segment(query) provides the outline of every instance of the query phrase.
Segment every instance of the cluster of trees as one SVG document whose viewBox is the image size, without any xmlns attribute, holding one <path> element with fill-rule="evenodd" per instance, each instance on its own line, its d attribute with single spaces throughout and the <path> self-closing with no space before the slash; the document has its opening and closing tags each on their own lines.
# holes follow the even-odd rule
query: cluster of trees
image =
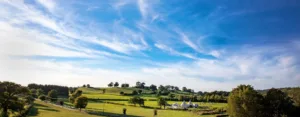
<svg viewBox="0 0 300 117">
<path fill-rule="evenodd" d="M 115 82 L 110 82 L 108 85 L 108 87 L 119 87 L 119 83 L 117 82 L 113 83 Z M 122 86 L 120 87 L 124 88 L 128 88 L 130 85 L 128 83 L 124 83 L 120 85 Z"/>
<path fill-rule="evenodd" d="M 45 92 L 48 92 L 52 90 L 56 90 L 59 96 L 63 96 L 67 97 L 69 94 L 69 88 L 65 86 L 53 85 L 45 85 L 30 83 L 32 84 L 28 84 L 28 88 L 31 89 L 41 89 Z"/>
<path fill-rule="evenodd" d="M 133 97 L 128 100 L 128 103 L 133 104 L 136 106 L 136 104 L 139 104 L 140 106 L 144 106 L 144 99 L 140 97 L 136 96 Z"/>
<path fill-rule="evenodd" d="M 114 82 L 110 82 L 108 85 L 108 87 L 119 87 L 119 83 L 118 82 L 112 83 Z"/>
<path fill-rule="evenodd" d="M 128 83 L 125 83 L 121 84 L 121 87 L 124 88 L 128 88 L 129 86 L 129 84 Z"/>
<path fill-rule="evenodd" d="M 5 82 L 7 81 L 1 82 L 0 80 L 0 111 L 1 109 L 0 116 L 3 117 L 10 117 L 9 112 L 12 113 L 16 112 L 17 113 L 16 116 L 25 116 L 25 115 L 28 111 L 31 104 L 33 103 L 34 99 L 30 94 L 29 88 L 21 86 L 20 84 L 16 84 L 12 82 Z M 30 106 L 26 106 L 27 105 L 28 105 Z"/>
<path fill-rule="evenodd" d="M 90 84 L 86 84 L 85 86 L 85 84 L 81 87 L 84 87 L 91 88 Z"/>
<path fill-rule="evenodd" d="M 271 89 L 267 91 L 266 95 L 264 95 L 264 96 L 256 91 L 252 86 L 248 85 L 241 85 L 236 88 L 233 89 L 228 98 L 228 114 L 232 117 L 282 117 L 286 116 L 290 117 L 295 117 L 300 114 L 299 111 L 299 107 L 298 107 L 293 104 L 293 100 L 285 93 L 278 89 Z"/>
</svg>

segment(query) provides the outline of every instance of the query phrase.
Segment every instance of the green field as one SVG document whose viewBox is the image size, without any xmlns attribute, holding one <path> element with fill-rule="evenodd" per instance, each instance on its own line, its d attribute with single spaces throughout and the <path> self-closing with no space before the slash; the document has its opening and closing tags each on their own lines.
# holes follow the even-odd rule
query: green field
<svg viewBox="0 0 300 117">
<path fill-rule="evenodd" d="M 102 117 L 100 116 L 91 115 L 84 113 L 80 112 L 77 110 L 71 110 L 56 106 L 55 106 L 51 104 L 40 101 L 35 101 L 33 108 L 31 109 L 29 113 L 29 117 Z"/>
<path fill-rule="evenodd" d="M 75 117 L 82 116 L 86 117 L 98 115 L 96 116 L 110 116 L 117 117 L 122 116 L 123 112 L 123 108 L 127 108 L 127 116 L 136 117 L 149 117 L 153 116 L 154 109 L 158 109 L 158 116 L 161 117 L 195 117 L 204 116 L 197 113 L 193 110 L 208 110 L 212 109 L 221 108 L 225 109 L 227 105 L 226 103 L 209 103 L 195 102 L 201 107 L 196 109 L 195 108 L 183 111 L 183 110 L 160 109 L 155 100 L 156 99 L 155 95 L 151 94 L 149 90 L 143 90 L 143 94 L 138 95 L 145 99 L 145 103 L 144 107 L 140 107 L 138 104 L 135 106 L 125 101 L 133 96 L 123 96 L 118 93 L 122 91 L 130 94 L 134 90 L 139 90 L 135 88 L 78 88 L 83 91 L 82 95 L 86 96 L 90 99 L 97 99 L 93 101 L 90 100 L 85 110 L 89 115 L 85 113 L 81 113 L 77 110 L 69 110 L 59 107 L 44 103 L 45 102 L 36 101 L 34 108 L 39 112 L 35 116 L 44 117 L 49 117 L 57 114 L 58 117 L 69 117 L 67 116 Z M 65 105 L 72 106 L 72 104 L 68 102 L 68 99 L 59 99 L 64 101 Z M 168 101 L 168 104 L 176 103 L 181 104 L 183 101 Z M 216 115 L 204 115 L 207 117 L 213 117 Z M 103 89 L 106 89 L 105 94 L 103 94 Z M 155 99 L 151 101 L 148 99 Z"/>
</svg>

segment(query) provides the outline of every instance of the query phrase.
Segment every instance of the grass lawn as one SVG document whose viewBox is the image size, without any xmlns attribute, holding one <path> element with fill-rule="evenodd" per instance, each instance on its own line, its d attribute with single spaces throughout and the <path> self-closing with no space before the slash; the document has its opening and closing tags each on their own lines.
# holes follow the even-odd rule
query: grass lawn
<svg viewBox="0 0 300 117">
<path fill-rule="evenodd" d="M 83 113 L 82 113 L 76 110 L 70 110 L 63 108 L 52 105 L 41 101 L 37 101 L 37 99 L 34 103 L 34 107 L 30 110 L 29 117 L 102 117 L 100 116 L 91 115 Z"/>
<path fill-rule="evenodd" d="M 97 102 L 89 102 L 88 107 L 87 105 L 87 110 L 90 110 L 102 112 L 104 111 L 104 114 L 110 114 L 111 116 L 120 115 L 122 114 L 123 107 L 127 109 L 127 114 L 128 116 L 137 117 L 141 116 L 145 117 L 149 117 L 153 116 L 153 111 L 155 111 L 151 108 L 145 108 L 137 106 L 136 107 L 130 106 L 126 106 L 110 104 L 106 104 Z M 158 116 L 161 117 L 194 117 L 199 116 L 187 111 L 183 111 L 167 110 L 158 110 Z"/>
</svg>

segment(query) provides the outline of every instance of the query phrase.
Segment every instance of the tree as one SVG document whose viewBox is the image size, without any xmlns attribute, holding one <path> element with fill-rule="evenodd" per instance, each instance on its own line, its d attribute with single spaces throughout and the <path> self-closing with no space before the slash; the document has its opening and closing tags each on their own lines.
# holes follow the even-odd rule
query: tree
<svg viewBox="0 0 300 117">
<path fill-rule="evenodd" d="M 115 83 L 111 82 L 108 84 L 108 87 L 112 87 L 114 84 Z"/>
<path fill-rule="evenodd" d="M 170 92 L 168 96 L 171 100 L 172 99 L 175 97 L 175 94 L 171 93 Z"/>
<path fill-rule="evenodd" d="M 138 104 L 141 106 L 144 106 L 144 99 L 140 97 L 136 96 L 133 97 L 128 100 L 128 103 L 133 104 L 134 104 L 135 107 L 137 103 Z"/>
<path fill-rule="evenodd" d="M 40 95 L 38 98 L 43 101 L 47 100 L 46 99 L 46 96 L 44 95 Z"/>
<path fill-rule="evenodd" d="M 37 90 L 35 89 L 30 89 L 30 93 L 32 97 L 37 98 L 37 96 L 36 93 L 37 95 Z"/>
<path fill-rule="evenodd" d="M 157 86 L 152 84 L 151 86 L 150 84 L 150 88 L 152 91 L 156 91 L 157 90 Z"/>
<path fill-rule="evenodd" d="M 167 105 L 167 102 L 165 98 L 160 97 L 157 99 L 157 103 L 160 107 L 161 109 L 161 105 L 162 107 L 163 105 L 165 110 L 165 106 Z"/>
<path fill-rule="evenodd" d="M 283 92 L 281 90 L 272 88 L 273 89 L 268 90 L 268 91 L 265 97 L 265 111 L 264 111 L 266 115 L 264 116 L 269 117 L 280 117 L 284 115 L 289 115 L 289 111 L 292 110 L 293 106 L 293 103 L 291 99 Z"/>
<path fill-rule="evenodd" d="M 74 104 L 75 108 L 79 108 L 81 112 L 81 109 L 86 107 L 88 103 L 88 98 L 84 96 L 80 96 L 75 99 L 75 103 Z"/>
<path fill-rule="evenodd" d="M 90 88 L 90 84 L 85 85 L 88 87 L 86 88 Z"/>
<path fill-rule="evenodd" d="M 261 95 L 253 89 L 253 87 L 249 85 L 241 85 L 236 88 L 233 89 L 228 99 L 228 113 L 230 116 L 231 117 L 263 117 L 262 112 L 261 112 L 263 109 L 263 96 Z"/>
<path fill-rule="evenodd" d="M 138 93 L 135 89 L 132 93 L 132 95 L 137 95 Z"/>
<path fill-rule="evenodd" d="M 300 107 L 300 88 L 294 88 L 290 90 L 289 93 L 296 106 Z"/>
<path fill-rule="evenodd" d="M 157 88 L 161 91 L 165 90 L 165 87 L 162 85 L 161 85 Z"/>
<path fill-rule="evenodd" d="M 30 93 L 28 89 L 24 87 L 23 88 L 20 84 L 16 84 L 12 82 L 8 82 L 4 81 L 6 82 L 0 82 L 0 110 L 2 109 L 1 117 L 6 117 L 10 116 L 8 114 L 9 109 L 12 112 L 19 111 L 24 109 L 24 102 L 18 98 L 22 96 L 24 97 L 29 95 Z"/>
<path fill-rule="evenodd" d="M 72 103 L 74 103 L 75 99 L 80 96 L 82 95 L 82 90 L 78 90 L 78 89 L 72 94 L 71 95 L 69 98 L 69 101 Z"/>
<path fill-rule="evenodd" d="M 48 98 L 49 98 L 51 102 L 56 102 L 58 97 L 58 94 L 56 90 L 52 90 L 48 92 Z"/>
<path fill-rule="evenodd" d="M 129 87 L 129 84 L 125 83 L 120 85 L 122 86 L 120 87 L 126 88 L 124 87 Z"/>
<path fill-rule="evenodd" d="M 141 94 L 142 94 L 142 90 L 138 90 L 138 93 Z"/>
<path fill-rule="evenodd" d="M 83 86 L 84 87 L 86 87 L 85 83 Z"/>
<path fill-rule="evenodd" d="M 179 91 L 180 90 L 179 87 L 175 86 L 174 89 L 175 91 Z"/>
<path fill-rule="evenodd" d="M 182 91 L 186 92 L 187 90 L 187 88 L 186 87 L 182 87 Z"/>
<path fill-rule="evenodd" d="M 120 95 L 124 95 L 124 92 L 122 91 L 121 90 Z"/>
<path fill-rule="evenodd" d="M 137 83 L 136 81 L 136 88 L 140 88 L 141 84 L 142 83 L 138 81 Z"/>
<path fill-rule="evenodd" d="M 114 87 L 118 87 L 119 85 L 119 83 L 117 82 L 115 82 Z"/>
<path fill-rule="evenodd" d="M 38 96 L 44 95 L 44 91 L 41 89 L 37 89 L 36 94 Z"/>
</svg>

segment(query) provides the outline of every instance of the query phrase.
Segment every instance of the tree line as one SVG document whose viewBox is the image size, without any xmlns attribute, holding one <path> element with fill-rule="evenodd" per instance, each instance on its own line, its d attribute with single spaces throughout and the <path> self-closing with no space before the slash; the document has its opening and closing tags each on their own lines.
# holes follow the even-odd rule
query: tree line
<svg viewBox="0 0 300 117">
<path fill-rule="evenodd" d="M 58 95 L 68 97 L 69 93 L 69 88 L 67 86 L 51 85 L 46 85 L 31 83 L 32 84 L 28 84 L 28 88 L 33 89 L 41 89 L 45 92 L 48 92 L 52 90 L 56 90 L 58 94 Z"/>
<path fill-rule="evenodd" d="M 288 97 L 287 93 L 280 91 L 282 90 L 272 88 L 267 91 L 265 95 L 263 95 L 254 89 L 252 86 L 248 85 L 241 85 L 232 90 L 228 98 L 228 114 L 232 117 L 299 117 L 300 113 L 299 112 L 300 109 L 298 103 L 299 105 L 299 89 L 295 89 L 295 93 L 297 93 L 297 96 L 293 97 Z"/>
</svg>

